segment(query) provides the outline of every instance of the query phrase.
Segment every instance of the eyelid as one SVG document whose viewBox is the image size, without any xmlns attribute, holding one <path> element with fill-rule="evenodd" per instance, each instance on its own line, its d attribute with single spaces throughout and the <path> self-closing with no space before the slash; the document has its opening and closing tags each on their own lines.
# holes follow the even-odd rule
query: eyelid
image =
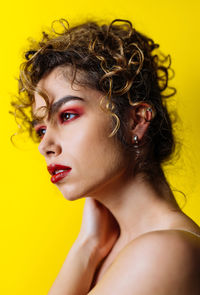
<svg viewBox="0 0 200 295">
<path fill-rule="evenodd" d="M 38 126 L 34 127 L 34 128 L 36 132 L 41 129 L 46 129 L 46 126 L 42 125 L 40 126 Z M 38 125 L 39 125 L 39 124 L 38 123 Z"/>
<path fill-rule="evenodd" d="M 64 109 L 59 112 L 58 115 L 59 116 L 63 113 L 68 113 L 66 112 L 70 113 L 71 111 L 71 113 L 80 114 L 80 116 L 83 112 L 83 108 L 81 107 L 68 107 Z"/>
<path fill-rule="evenodd" d="M 66 113 L 70 113 L 78 115 L 76 116 L 78 117 L 83 114 L 84 111 L 82 107 L 76 106 L 78 107 L 68 107 L 64 109 L 59 111 L 57 115 L 60 121 L 60 123 L 64 124 L 63 123 L 61 119 L 61 115 Z M 34 128 L 37 134 L 37 132 L 41 129 L 45 129 L 46 131 L 46 126 L 42 124 L 44 124 L 42 121 L 41 125 L 42 123 L 41 127 L 39 122 L 38 124 L 39 125 L 34 127 Z M 65 122 L 70 121 L 71 121 L 76 118 L 72 118 L 74 119 L 70 119 Z"/>
<path fill-rule="evenodd" d="M 67 108 L 62 110 L 58 113 L 58 117 L 61 122 L 61 118 L 62 114 L 66 114 L 66 113 L 78 115 L 76 116 L 78 117 L 83 114 L 83 108 L 79 107 L 69 107 Z M 67 120 L 70 121 L 74 119 L 72 119 Z"/>
<path fill-rule="evenodd" d="M 45 134 L 43 136 L 39 136 L 39 132 L 40 130 L 45 129 L 46 130 L 46 127 L 43 125 L 38 127 L 33 128 L 35 129 L 35 131 L 38 137 L 41 140 L 44 137 Z M 46 133 L 46 132 L 45 133 Z"/>
</svg>

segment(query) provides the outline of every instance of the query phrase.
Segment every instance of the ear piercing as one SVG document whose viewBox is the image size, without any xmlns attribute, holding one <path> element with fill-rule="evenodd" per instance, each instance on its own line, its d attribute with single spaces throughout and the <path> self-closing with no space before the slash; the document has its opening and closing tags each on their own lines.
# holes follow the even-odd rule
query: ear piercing
<svg viewBox="0 0 200 295">
<path fill-rule="evenodd" d="M 133 144 L 134 148 L 138 148 L 139 140 L 138 141 L 138 136 L 137 135 L 133 135 L 133 139 L 132 137 L 133 142 L 134 146 Z"/>
<path fill-rule="evenodd" d="M 139 148 L 139 140 L 138 135 L 134 134 L 133 133 L 132 139 L 133 147 L 136 151 L 136 154 L 139 154 L 140 153 Z M 153 111 L 152 107 L 147 107 L 146 109 L 146 113 L 147 112 L 145 117 L 148 117 L 144 119 L 146 120 L 144 121 L 148 122 L 152 122 L 151 121 L 154 115 L 154 111 Z"/>
<path fill-rule="evenodd" d="M 145 120 L 146 122 L 150 122 L 152 118 L 152 115 L 153 111 L 151 107 L 148 107 L 146 110 L 146 111 L 151 113 L 150 119 L 146 119 L 145 117 Z"/>
<path fill-rule="evenodd" d="M 132 138 L 133 143 L 133 147 L 135 151 L 135 159 L 138 159 L 140 153 L 139 146 L 139 140 L 137 135 L 135 133 Z"/>
</svg>

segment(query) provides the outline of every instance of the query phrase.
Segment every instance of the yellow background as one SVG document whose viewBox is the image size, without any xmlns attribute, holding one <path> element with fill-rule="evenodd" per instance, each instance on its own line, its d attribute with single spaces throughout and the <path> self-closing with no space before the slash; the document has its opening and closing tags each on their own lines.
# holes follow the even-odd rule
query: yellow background
<svg viewBox="0 0 200 295">
<path fill-rule="evenodd" d="M 183 133 L 177 132 L 184 142 L 180 160 L 175 165 L 167 166 L 166 171 L 172 186 L 184 192 L 187 197 L 187 203 L 183 210 L 200 225 L 199 209 L 200 205 L 200 184 L 199 180 L 200 172 L 200 139 L 199 135 L 200 119 L 199 79 L 200 59 L 199 0 L 181 1 L 175 0 L 161 1 L 105 0 L 96 2 L 87 0 L 83 1 L 57 1 L 45 0 L 25 1 L 19 0 L 14 2 L 6 1 L 1 5 L 0 27 L 1 89 L 1 105 L 0 109 L 1 127 L 1 194 L 0 231 L 1 235 L 0 250 L 0 262 L 1 266 L 0 275 L 0 294 L 5 295 L 9 294 L 16 295 L 43 295 L 47 293 L 60 269 L 69 250 L 78 233 L 81 221 L 81 216 L 84 200 L 73 202 L 66 201 L 56 187 L 50 181 L 45 162 L 35 146 L 29 143 L 22 143 L 18 149 L 13 147 L 10 141 L 10 137 L 17 129 L 12 116 L 8 114 L 11 95 L 16 94 L 18 69 L 23 52 L 26 48 L 28 37 L 38 38 L 41 31 L 51 24 L 52 20 L 66 17 L 70 23 L 90 18 L 109 20 L 116 18 L 127 18 L 131 20 L 137 29 L 147 34 L 161 45 L 161 50 L 165 53 L 170 53 L 172 57 L 172 66 L 175 70 L 176 76 L 171 85 L 175 86 L 178 91 L 174 105 L 177 106 L 182 123 Z M 179 200 L 183 205 L 183 198 L 180 194 L 176 194 Z"/>
</svg>

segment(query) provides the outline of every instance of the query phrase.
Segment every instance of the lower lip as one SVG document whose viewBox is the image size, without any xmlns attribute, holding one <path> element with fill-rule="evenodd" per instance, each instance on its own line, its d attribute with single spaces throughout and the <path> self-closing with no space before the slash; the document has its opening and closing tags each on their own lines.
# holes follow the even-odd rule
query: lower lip
<svg viewBox="0 0 200 295">
<path fill-rule="evenodd" d="M 57 183 L 58 182 L 62 179 L 67 176 L 71 169 L 67 170 L 66 170 L 57 174 L 52 176 L 51 178 L 51 182 L 53 183 Z"/>
</svg>

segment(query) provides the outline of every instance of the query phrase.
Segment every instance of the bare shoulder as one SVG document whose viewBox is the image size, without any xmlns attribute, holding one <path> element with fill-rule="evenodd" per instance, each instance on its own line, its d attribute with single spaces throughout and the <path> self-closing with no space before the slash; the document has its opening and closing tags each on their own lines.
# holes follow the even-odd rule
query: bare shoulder
<svg viewBox="0 0 200 295">
<path fill-rule="evenodd" d="M 141 295 L 145 294 L 152 295 L 165 295 L 169 294 L 174 295 L 195 295 L 200 294 L 200 284 L 199 280 L 200 274 L 200 236 L 181 230 L 161 230 L 147 233 L 134 240 L 125 247 L 119 254 L 102 278 L 89 294 L 94 295 L 105 294 L 109 294 L 112 289 L 112 294 L 135 295 Z"/>
<path fill-rule="evenodd" d="M 200 254 L 200 234 L 195 234 L 189 231 L 183 230 L 173 229 L 168 230 L 159 230 L 146 233 L 140 236 L 127 245 L 127 247 L 123 249 L 122 255 L 133 255 L 142 253 L 145 249 L 154 252 L 155 250 L 157 254 L 161 253 L 161 254 L 165 253 L 163 260 L 166 256 L 166 253 L 177 254 L 184 255 L 184 257 L 192 258 L 194 254 Z"/>
</svg>

